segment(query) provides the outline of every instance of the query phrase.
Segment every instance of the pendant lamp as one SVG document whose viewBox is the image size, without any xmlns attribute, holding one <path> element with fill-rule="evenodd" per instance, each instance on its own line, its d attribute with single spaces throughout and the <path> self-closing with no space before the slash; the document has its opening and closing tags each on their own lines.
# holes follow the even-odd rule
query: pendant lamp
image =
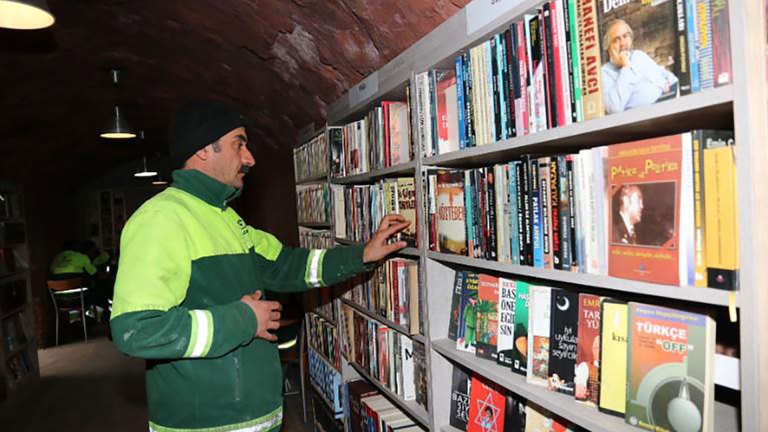
<svg viewBox="0 0 768 432">
<path fill-rule="evenodd" d="M 145 178 L 157 176 L 157 172 L 148 170 L 146 156 L 144 156 L 143 159 L 143 169 L 134 173 L 134 177 L 141 178 Z"/>
<path fill-rule="evenodd" d="M 136 137 L 136 133 L 130 124 L 126 121 L 124 117 L 121 117 L 119 107 L 115 104 L 113 115 L 105 126 L 100 134 L 101 138 L 114 139 L 130 139 Z M 119 80 L 119 69 L 111 69 L 110 72 L 113 85 L 117 87 Z"/>
<path fill-rule="evenodd" d="M 54 24 L 55 20 L 45 0 L 0 0 L 0 27 L 9 29 L 28 30 L 32 30 L 46 28 Z"/>
</svg>

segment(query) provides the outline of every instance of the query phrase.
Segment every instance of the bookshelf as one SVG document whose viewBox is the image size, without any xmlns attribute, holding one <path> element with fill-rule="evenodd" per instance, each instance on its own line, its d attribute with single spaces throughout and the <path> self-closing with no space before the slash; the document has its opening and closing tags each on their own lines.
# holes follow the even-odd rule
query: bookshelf
<svg viewBox="0 0 768 432">
<path fill-rule="evenodd" d="M 22 395 L 26 393 L 39 378 L 37 347 L 33 337 L 33 316 L 32 297 L 29 267 L 29 252 L 27 244 L 27 228 L 25 220 L 23 190 L 19 185 L 0 180 L 0 411 L 9 406 Z"/>
<path fill-rule="evenodd" d="M 459 365 L 495 381 L 507 389 L 588 430 L 604 431 L 637 430 L 620 419 L 574 402 L 572 398 L 524 383 L 525 379 L 496 364 L 456 350 L 454 341 L 446 339 L 454 271 L 459 268 L 483 271 L 552 286 L 567 286 L 575 292 L 588 292 L 662 305 L 670 303 L 691 309 L 710 311 L 729 308 L 738 314 L 740 358 L 723 360 L 729 370 L 739 369 L 726 386 L 739 389 L 740 408 L 716 402 L 714 431 L 768 430 L 768 411 L 759 409 L 768 401 L 768 317 L 762 310 L 768 302 L 768 270 L 764 264 L 768 247 L 768 231 L 763 229 L 761 222 L 768 219 L 768 195 L 763 186 L 768 180 L 768 153 L 763 148 L 768 139 L 768 86 L 766 79 L 766 20 L 763 3 L 749 0 L 731 0 L 729 6 L 733 76 L 731 84 L 587 121 L 448 153 L 423 158 L 416 150 L 416 160 L 397 166 L 330 180 L 334 184 L 353 185 L 401 175 L 414 175 L 419 186 L 424 180 L 423 167 L 472 168 L 509 161 L 524 154 L 553 154 L 665 135 L 700 128 L 733 128 L 736 136 L 740 278 L 739 290 L 733 292 L 688 286 L 676 287 L 596 275 L 535 268 L 427 251 L 423 189 L 417 185 L 419 247 L 402 253 L 419 259 L 424 302 L 424 339 L 426 343 L 429 405 L 425 413 L 429 430 L 457 432 L 448 424 L 452 366 Z M 451 67 L 455 56 L 504 29 L 508 24 L 542 5 L 542 0 L 475 0 L 377 71 L 375 71 L 327 108 L 327 124 L 338 126 L 360 118 L 377 103 L 400 95 L 406 85 L 413 84 L 418 73 L 437 67 Z M 388 326 L 386 320 L 352 305 L 359 312 Z M 418 123 L 414 108 L 411 118 L 412 126 Z M 352 244 L 345 239 L 336 239 L 339 244 Z M 420 145 L 414 132 L 414 146 Z M 365 372 L 352 365 L 361 376 Z"/>
</svg>

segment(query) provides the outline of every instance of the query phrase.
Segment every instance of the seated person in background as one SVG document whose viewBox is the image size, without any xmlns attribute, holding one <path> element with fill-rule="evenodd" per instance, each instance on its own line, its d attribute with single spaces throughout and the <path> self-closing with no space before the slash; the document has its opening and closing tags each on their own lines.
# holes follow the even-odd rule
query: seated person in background
<svg viewBox="0 0 768 432">
<path fill-rule="evenodd" d="M 98 271 L 88 254 L 90 248 L 98 250 L 92 242 L 85 242 L 79 245 L 74 241 L 71 240 L 64 243 L 62 251 L 56 255 L 51 264 L 49 269 L 53 279 L 69 279 L 79 277 L 83 277 L 85 283 Z M 88 247 L 93 244 L 93 248 Z"/>
</svg>

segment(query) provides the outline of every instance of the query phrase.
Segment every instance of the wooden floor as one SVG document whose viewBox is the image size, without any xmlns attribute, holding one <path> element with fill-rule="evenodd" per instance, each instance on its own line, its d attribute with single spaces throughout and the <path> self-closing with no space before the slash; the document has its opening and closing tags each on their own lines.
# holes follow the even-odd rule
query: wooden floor
<svg viewBox="0 0 768 432">
<path fill-rule="evenodd" d="M 39 351 L 41 378 L 39 383 L 21 403 L 16 404 L 12 410 L 4 409 L 0 413 L 0 431 L 7 432 L 73 431 L 86 432 L 111 432 L 146 431 L 148 427 L 144 378 L 144 364 L 142 360 L 132 359 L 120 354 L 106 337 L 99 337 L 86 344 L 82 342 L 73 342 L 57 347 Z M 303 423 L 301 408 L 301 395 L 286 396 L 284 416 L 283 432 L 312 431 L 312 413 L 308 411 L 307 424 Z M 293 369 L 290 373 L 298 384 L 298 371 Z"/>
</svg>

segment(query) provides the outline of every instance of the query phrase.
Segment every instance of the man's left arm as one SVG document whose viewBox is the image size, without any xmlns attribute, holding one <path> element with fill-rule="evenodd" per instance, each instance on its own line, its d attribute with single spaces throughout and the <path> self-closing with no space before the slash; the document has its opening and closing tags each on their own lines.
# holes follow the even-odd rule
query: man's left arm
<svg viewBox="0 0 768 432">
<path fill-rule="evenodd" d="M 397 242 L 387 245 L 387 239 L 410 225 L 401 215 L 388 215 L 383 218 L 377 231 L 365 245 L 341 246 L 328 249 L 313 249 L 293 248 L 282 245 L 275 237 L 267 233 L 251 228 L 250 232 L 256 253 L 258 277 L 264 284 L 264 288 L 276 291 L 290 292 L 303 291 L 308 288 L 332 285 L 338 283 L 366 270 L 370 270 L 375 263 L 390 254 L 406 246 L 406 242 Z"/>
</svg>

